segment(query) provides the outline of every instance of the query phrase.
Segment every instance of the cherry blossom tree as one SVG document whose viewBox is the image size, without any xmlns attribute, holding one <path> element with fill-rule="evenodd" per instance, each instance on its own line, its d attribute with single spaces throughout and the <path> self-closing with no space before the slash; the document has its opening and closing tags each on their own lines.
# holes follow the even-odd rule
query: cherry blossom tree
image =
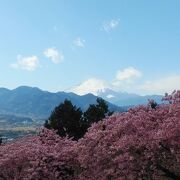
<svg viewBox="0 0 180 180">
<path fill-rule="evenodd" d="M 105 120 L 93 125 L 83 139 L 78 142 L 79 162 L 85 170 L 79 175 L 80 179 L 99 179 L 105 180 L 108 179 L 126 179 L 130 180 L 139 179 L 163 179 L 161 180 L 170 179 L 180 179 L 180 100 L 180 91 L 175 91 L 172 95 L 168 95 L 163 99 L 170 101 L 170 105 L 164 104 L 155 108 L 150 106 L 139 106 L 129 110 L 127 113 L 117 114 Z"/>
<path fill-rule="evenodd" d="M 4 144 L 0 147 L 0 180 L 9 180 L 13 179 L 24 180 L 44 180 L 48 179 L 57 180 L 124 180 L 133 180 L 137 179 L 148 180 L 180 180 L 180 91 L 175 91 L 170 95 L 166 94 L 163 100 L 170 102 L 155 107 L 150 105 L 146 106 L 138 106 L 129 110 L 128 112 L 113 115 L 97 123 L 92 124 L 85 136 L 77 141 L 64 137 L 59 137 L 53 130 L 42 129 L 38 135 L 26 137 L 10 143 Z"/>
<path fill-rule="evenodd" d="M 57 135 L 54 131 L 44 129 L 36 136 L 26 137 L 11 143 L 1 146 L 0 151 L 0 179 L 7 180 L 15 179 L 42 180 L 56 179 L 60 180 L 67 179 L 75 179 L 76 175 L 80 168 L 79 164 L 76 159 L 76 155 L 74 152 L 75 145 L 74 141 L 66 138 L 62 138 Z"/>
</svg>

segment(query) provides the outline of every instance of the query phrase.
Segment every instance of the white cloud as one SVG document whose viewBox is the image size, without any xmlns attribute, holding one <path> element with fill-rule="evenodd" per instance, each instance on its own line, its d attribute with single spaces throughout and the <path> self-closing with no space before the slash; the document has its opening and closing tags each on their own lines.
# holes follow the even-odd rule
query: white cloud
<svg viewBox="0 0 180 180">
<path fill-rule="evenodd" d="M 144 94 L 164 94 L 166 92 L 170 93 L 174 90 L 180 89 L 180 75 L 173 75 L 171 76 L 170 76 L 159 79 L 151 81 L 147 81 L 143 84 L 139 86 L 139 90 L 144 92 L 142 93 Z"/>
<path fill-rule="evenodd" d="M 130 67 L 120 70 L 116 73 L 116 77 L 115 78 L 112 82 L 113 89 L 117 91 L 123 91 L 132 92 L 136 91 L 136 88 L 139 82 L 139 78 L 143 77 L 142 76 L 142 72 L 137 69 L 133 67 Z"/>
<path fill-rule="evenodd" d="M 70 90 L 77 94 L 82 95 L 89 93 L 91 93 L 95 95 L 99 95 L 101 92 L 105 92 L 106 89 L 110 89 L 117 92 L 124 92 L 135 93 L 143 95 L 158 94 L 163 94 L 166 92 L 170 93 L 174 90 L 176 90 L 180 89 L 180 75 L 171 75 L 157 79 L 148 81 L 142 79 L 138 79 L 142 77 L 142 72 L 141 72 L 137 69 L 133 67 L 129 67 L 122 70 L 119 70 L 116 75 L 114 80 L 107 82 L 106 80 L 95 78 L 91 78 L 83 82 L 79 85 L 75 87 Z M 114 97 L 110 92 L 106 97 L 110 99 Z"/>
<path fill-rule="evenodd" d="M 138 78 L 142 77 L 142 73 L 140 71 L 133 67 L 129 67 L 122 70 L 119 70 L 116 74 L 115 80 L 113 82 L 112 80 L 112 85 L 114 89 L 114 90 L 118 91 L 122 91 L 120 90 L 131 92 L 133 88 L 134 90 L 137 83 Z"/>
<path fill-rule="evenodd" d="M 95 95 L 97 95 L 101 92 L 104 92 L 105 90 L 105 89 L 109 88 L 113 90 L 118 91 L 123 90 L 123 91 L 127 90 L 131 90 L 135 83 L 136 78 L 138 78 L 142 76 L 142 73 L 136 69 L 132 67 L 130 67 L 123 70 L 117 72 L 117 74 L 115 80 L 110 82 L 107 82 L 104 80 L 96 78 L 91 78 L 83 82 L 78 86 L 77 86 L 70 90 L 77 94 L 82 95 L 89 93 L 91 93 Z M 113 97 L 110 93 L 107 98 L 113 98 Z"/>
<path fill-rule="evenodd" d="M 129 67 L 123 70 L 119 70 L 116 75 L 116 80 L 122 81 L 127 80 L 138 78 L 140 78 L 142 75 L 142 73 L 138 70 L 133 67 Z"/>
<path fill-rule="evenodd" d="M 30 71 L 33 71 L 39 67 L 39 60 L 37 56 L 34 56 L 24 57 L 20 55 L 18 55 L 17 58 L 17 62 L 12 64 L 11 65 L 12 68 L 16 68 L 16 69 L 18 68 Z"/>
<path fill-rule="evenodd" d="M 49 48 L 44 51 L 44 55 L 48 58 L 54 63 L 57 64 L 61 62 L 64 58 L 64 55 L 55 48 Z"/>
<path fill-rule="evenodd" d="M 102 28 L 104 31 L 108 32 L 112 31 L 112 30 L 117 28 L 119 25 L 119 21 L 121 20 L 117 19 L 112 19 L 109 21 L 107 21 L 103 23 Z"/>
<path fill-rule="evenodd" d="M 81 48 L 85 47 L 85 40 L 79 37 L 77 38 L 73 41 L 73 44 L 78 47 L 83 47 Z"/>
<path fill-rule="evenodd" d="M 108 86 L 106 82 L 104 80 L 95 78 L 91 78 L 85 81 L 81 84 L 80 85 L 75 87 L 72 89 L 70 90 L 79 95 L 84 95 L 88 93 L 91 93 L 95 95 L 98 95 L 99 92 L 103 92 Z"/>
<path fill-rule="evenodd" d="M 113 96 L 115 95 L 110 94 L 109 93 L 106 97 L 109 99 L 110 99 L 116 96 Z"/>
</svg>

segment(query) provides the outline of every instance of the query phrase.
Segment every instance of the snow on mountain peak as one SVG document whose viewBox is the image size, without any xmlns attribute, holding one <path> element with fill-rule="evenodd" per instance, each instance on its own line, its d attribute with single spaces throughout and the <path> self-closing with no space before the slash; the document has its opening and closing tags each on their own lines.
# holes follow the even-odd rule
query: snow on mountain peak
<svg viewBox="0 0 180 180">
<path fill-rule="evenodd" d="M 103 80 L 95 78 L 91 78 L 89 79 L 86 81 L 85 81 L 79 85 L 75 87 L 72 89 L 70 90 L 73 92 L 79 95 L 84 95 L 90 93 L 91 93 L 97 96 L 102 93 L 104 93 L 107 87 L 108 87 L 107 83 Z"/>
</svg>

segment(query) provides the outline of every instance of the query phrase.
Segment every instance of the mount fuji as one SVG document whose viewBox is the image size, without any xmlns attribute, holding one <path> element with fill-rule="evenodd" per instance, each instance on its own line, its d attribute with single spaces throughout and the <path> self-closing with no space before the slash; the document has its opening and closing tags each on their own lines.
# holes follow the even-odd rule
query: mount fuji
<svg viewBox="0 0 180 180">
<path fill-rule="evenodd" d="M 133 93 L 122 92 L 111 90 L 113 89 L 105 88 L 107 89 L 102 89 L 98 91 L 97 90 L 97 94 L 100 98 L 101 97 L 107 101 L 112 103 L 118 106 L 133 106 L 142 104 L 146 104 L 148 103 L 148 99 L 153 99 L 159 104 L 163 102 L 161 100 L 163 96 L 161 95 L 146 95 L 144 96 Z"/>
</svg>

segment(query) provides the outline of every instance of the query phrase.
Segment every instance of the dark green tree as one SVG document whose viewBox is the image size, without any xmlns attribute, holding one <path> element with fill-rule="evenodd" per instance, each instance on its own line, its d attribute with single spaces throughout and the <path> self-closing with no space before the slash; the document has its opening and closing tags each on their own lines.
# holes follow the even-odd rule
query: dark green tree
<svg viewBox="0 0 180 180">
<path fill-rule="evenodd" d="M 89 125 L 89 127 L 92 123 L 97 122 L 101 120 L 107 116 L 109 116 L 113 114 L 114 113 L 110 111 L 106 102 L 101 98 L 97 98 L 97 104 L 94 104 L 90 105 L 86 112 L 84 112 L 84 121 L 88 123 Z"/>
<path fill-rule="evenodd" d="M 66 136 L 71 137 L 74 139 L 72 140 L 77 140 L 83 137 L 87 130 L 91 125 L 92 123 L 97 122 L 110 115 L 114 112 L 109 112 L 108 106 L 104 100 L 100 98 L 97 98 L 97 103 L 95 104 L 90 105 L 86 112 L 82 113 L 81 109 L 74 106 L 73 105 L 70 100 L 66 100 L 54 109 L 54 110 L 51 114 L 48 120 L 45 121 L 44 127 L 51 129 L 57 130 L 57 133 L 62 137 Z"/>
<path fill-rule="evenodd" d="M 2 136 L 0 134 L 0 146 L 2 143 Z"/>
<path fill-rule="evenodd" d="M 82 128 L 80 127 L 83 127 L 82 122 L 82 112 L 80 108 L 78 108 L 71 103 L 71 101 L 70 101 L 66 99 L 66 100 L 54 109 L 49 118 L 45 123 L 44 126 L 49 129 L 53 129 L 57 130 L 57 133 L 62 137 L 68 135 L 68 137 L 73 137 L 74 140 L 77 140 L 83 136 Z"/>
<path fill-rule="evenodd" d="M 153 109 L 157 109 L 155 108 L 159 105 L 152 99 L 148 99 L 148 105 Z"/>
</svg>

